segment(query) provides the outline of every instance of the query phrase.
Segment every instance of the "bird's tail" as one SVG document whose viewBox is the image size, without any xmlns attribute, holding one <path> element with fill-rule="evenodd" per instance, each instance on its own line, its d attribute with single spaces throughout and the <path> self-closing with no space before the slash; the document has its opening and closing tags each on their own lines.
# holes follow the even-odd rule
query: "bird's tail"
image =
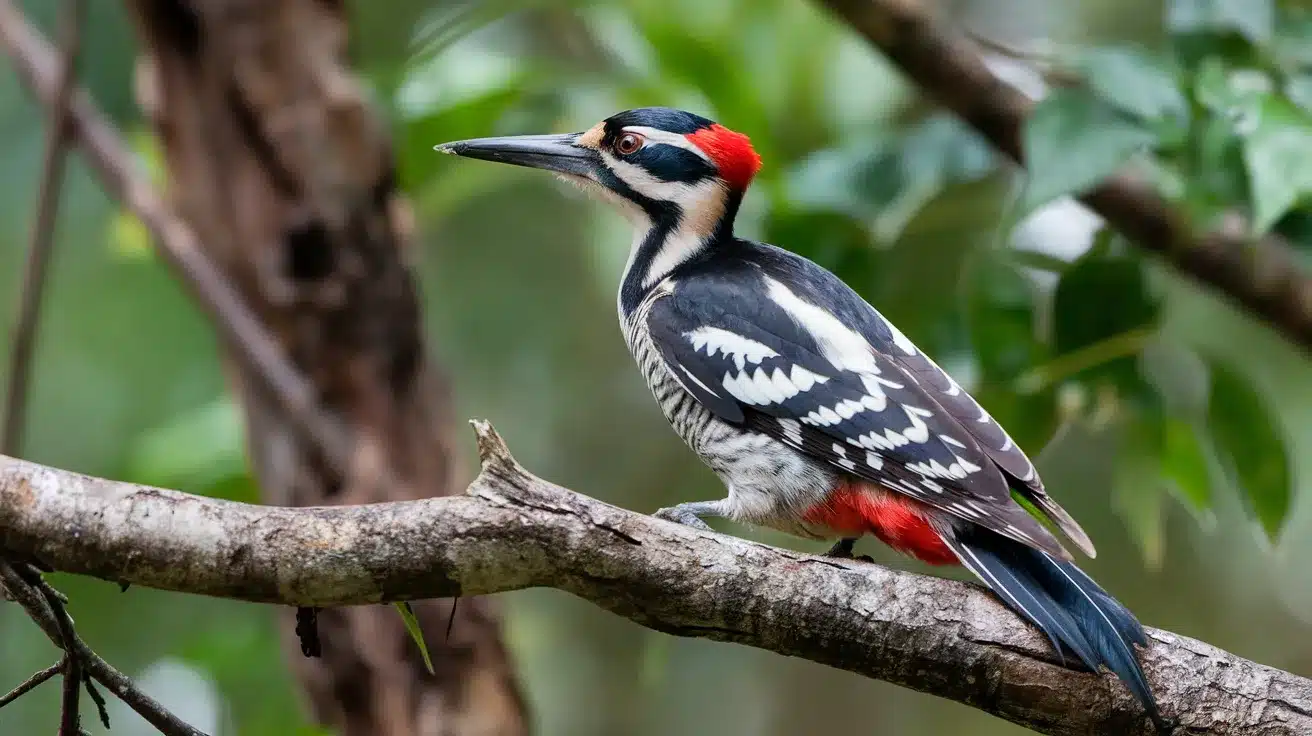
<svg viewBox="0 0 1312 736">
<path fill-rule="evenodd" d="M 1147 645 L 1147 638 L 1142 626 L 1133 614 L 1072 563 L 1057 560 L 1044 553 L 982 528 L 959 529 L 956 538 L 946 540 L 958 555 L 963 565 L 984 581 L 1000 598 L 1043 632 L 1062 656 L 1073 654 L 1092 672 L 1102 664 L 1117 675 L 1140 701 L 1156 724 L 1163 723 L 1157 705 L 1135 653 L 1133 644 Z"/>
</svg>

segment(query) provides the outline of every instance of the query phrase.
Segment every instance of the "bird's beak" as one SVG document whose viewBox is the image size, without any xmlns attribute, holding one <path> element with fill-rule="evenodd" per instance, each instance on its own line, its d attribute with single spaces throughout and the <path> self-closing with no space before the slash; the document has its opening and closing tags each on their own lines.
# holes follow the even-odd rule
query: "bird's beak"
<svg viewBox="0 0 1312 736">
<path fill-rule="evenodd" d="M 576 145 L 581 133 L 557 135 L 529 135 L 481 138 L 445 143 L 434 147 L 435 151 L 466 157 L 552 171 L 591 179 L 595 165 L 600 160 L 596 148 Z"/>
</svg>

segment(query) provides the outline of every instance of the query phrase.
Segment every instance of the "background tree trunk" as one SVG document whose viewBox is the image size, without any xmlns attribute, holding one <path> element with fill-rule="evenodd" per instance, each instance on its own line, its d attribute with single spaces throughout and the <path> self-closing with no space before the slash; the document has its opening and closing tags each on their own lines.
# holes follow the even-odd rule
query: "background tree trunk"
<svg viewBox="0 0 1312 736">
<path fill-rule="evenodd" d="M 343 3 L 312 0 L 130 0 L 144 44 L 136 90 L 166 152 L 170 196 L 203 243 L 313 384 L 323 406 L 354 431 L 350 475 L 344 478 L 304 439 L 254 380 L 232 362 L 228 372 L 246 413 L 249 453 L 267 502 L 294 505 L 361 503 L 445 494 L 455 490 L 445 382 L 425 355 L 415 285 L 403 259 L 410 226 L 406 202 L 397 191 L 388 137 L 346 64 L 347 18 Z M 519 734 L 526 732 L 524 705 L 488 601 L 462 600 L 449 641 L 445 635 L 451 601 L 433 601 L 415 605 L 438 671 L 430 677 L 394 609 L 381 606 L 326 610 L 318 615 L 324 657 L 310 660 L 300 655 L 290 609 L 283 624 L 286 649 L 316 717 L 345 736 Z M 378 483 L 379 476 L 392 476 L 400 485 Z"/>
</svg>

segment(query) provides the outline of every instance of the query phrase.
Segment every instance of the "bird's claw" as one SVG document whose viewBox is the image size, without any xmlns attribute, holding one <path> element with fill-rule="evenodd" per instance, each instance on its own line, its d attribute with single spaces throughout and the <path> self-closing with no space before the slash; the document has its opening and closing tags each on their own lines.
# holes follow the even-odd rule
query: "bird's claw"
<svg viewBox="0 0 1312 736">
<path fill-rule="evenodd" d="M 654 513 L 655 517 L 685 525 L 705 531 L 714 531 L 711 527 L 699 517 L 690 511 L 677 506 L 660 509 Z"/>
<path fill-rule="evenodd" d="M 860 561 L 874 563 L 873 558 L 868 555 L 863 555 L 857 556 L 853 555 L 853 551 L 856 540 L 855 538 L 843 538 L 834 544 L 823 556 L 836 559 L 850 559 Z"/>
</svg>

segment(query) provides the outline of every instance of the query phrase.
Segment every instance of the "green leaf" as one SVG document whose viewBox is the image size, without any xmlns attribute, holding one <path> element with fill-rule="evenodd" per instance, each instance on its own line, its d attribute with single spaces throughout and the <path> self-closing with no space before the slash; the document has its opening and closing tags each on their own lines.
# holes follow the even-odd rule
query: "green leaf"
<svg viewBox="0 0 1312 736">
<path fill-rule="evenodd" d="M 1097 95 L 1126 113 L 1147 120 L 1167 118 L 1181 121 L 1187 119 L 1189 113 L 1187 100 L 1174 73 L 1162 62 L 1137 49 L 1108 47 L 1091 49 L 1082 56 L 1079 65 L 1090 86 Z"/>
<path fill-rule="evenodd" d="M 1152 569 L 1160 568 L 1165 550 L 1164 523 L 1164 495 L 1158 466 L 1163 446 L 1162 425 L 1157 414 L 1136 412 L 1124 418 L 1116 465 L 1112 503 L 1115 510 L 1124 520 L 1140 550 L 1146 566 Z"/>
<path fill-rule="evenodd" d="M 973 264 L 969 277 L 968 322 L 972 347 L 984 380 L 1005 381 L 1044 359 L 1047 353 L 1036 338 L 1036 288 L 1017 268 L 1005 260 L 1005 256 L 983 253 Z"/>
<path fill-rule="evenodd" d="M 1026 213 L 1063 195 L 1083 193 L 1111 174 L 1135 153 L 1152 145 L 1156 140 L 1151 131 L 1090 94 L 1078 90 L 1060 89 L 1039 103 L 1026 122 L 1023 132 L 1024 159 L 1030 173 L 1022 207 Z"/>
<path fill-rule="evenodd" d="M 431 674 L 435 673 L 419 622 L 408 602 L 397 602 L 393 604 L 400 613 L 407 631 L 418 647 L 427 670 Z"/>
<path fill-rule="evenodd" d="M 938 114 L 930 117 L 907 133 L 893 151 L 893 164 L 896 170 L 897 195 L 878 212 L 875 221 L 875 230 L 882 239 L 895 240 L 901 235 L 907 225 L 922 208 L 950 184 L 977 181 L 994 170 L 996 158 L 991 149 L 978 135 L 953 116 Z"/>
<path fill-rule="evenodd" d="M 1053 347 L 1057 357 L 1050 364 L 1036 368 L 1033 372 L 1045 374 L 1045 384 L 1074 375 L 1108 378 L 1119 386 L 1132 392 L 1139 392 L 1145 385 L 1135 362 L 1159 316 L 1160 301 L 1150 288 L 1140 261 L 1134 257 L 1091 253 L 1078 260 L 1062 277 L 1055 291 L 1053 305 Z"/>
<path fill-rule="evenodd" d="M 1167 26 L 1174 33 L 1225 32 L 1235 31 L 1256 44 L 1271 39 L 1275 23 L 1275 0 L 1171 0 L 1168 10 Z"/>
<path fill-rule="evenodd" d="M 1288 512 L 1291 498 L 1291 468 L 1284 436 L 1270 408 L 1242 376 L 1223 364 L 1213 361 L 1209 363 L 1212 380 L 1209 407 L 1208 427 L 1215 446 L 1236 483 L 1245 493 L 1251 509 L 1271 539 L 1276 540 Z"/>
<path fill-rule="evenodd" d="M 1208 469 L 1207 457 L 1198 430 L 1188 422 L 1176 418 L 1168 417 L 1163 419 L 1163 443 L 1161 457 L 1161 472 L 1170 481 L 1176 493 L 1196 514 L 1209 511 L 1211 507 L 1211 481 Z"/>
<path fill-rule="evenodd" d="M 1245 165 L 1249 177 L 1254 216 L 1253 229 L 1259 233 L 1266 232 L 1290 209 L 1312 191 L 1312 116 L 1282 97 L 1275 95 L 1263 95 L 1247 107 L 1246 118 L 1236 125 L 1244 139 L 1243 149 Z"/>
<path fill-rule="evenodd" d="M 1264 70 L 1244 67 L 1230 68 L 1222 59 L 1213 56 L 1205 59 L 1198 68 L 1193 83 L 1193 90 L 1198 102 L 1208 109 L 1225 117 L 1239 117 L 1257 100 L 1275 90 L 1275 83 Z"/>
<path fill-rule="evenodd" d="M 1041 447 L 1050 440 L 1058 422 L 1055 391 L 1039 394 L 1023 394 L 1012 389 L 1012 380 L 1026 369 L 1047 359 L 1047 346 L 1040 342 L 1036 331 L 1039 289 L 1010 261 L 1007 252 L 979 251 L 966 272 L 966 320 L 970 343 L 978 367 L 979 385 L 969 389 L 997 420 L 1007 426 L 1017 444 L 1027 447 Z"/>
</svg>

